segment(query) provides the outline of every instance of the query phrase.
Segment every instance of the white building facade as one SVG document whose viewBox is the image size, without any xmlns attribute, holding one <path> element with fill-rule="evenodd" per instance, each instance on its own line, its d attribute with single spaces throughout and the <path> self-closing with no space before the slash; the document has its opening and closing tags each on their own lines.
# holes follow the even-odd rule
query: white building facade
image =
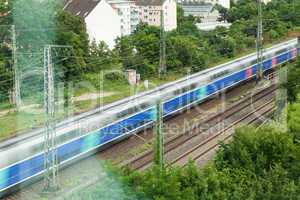
<svg viewBox="0 0 300 200">
<path fill-rule="evenodd" d="M 130 35 L 136 28 L 139 23 L 139 11 L 137 6 L 136 6 L 134 1 L 122 0 L 110 0 L 112 1 L 107 1 L 118 14 L 120 18 L 121 26 L 120 24 L 121 34 L 122 36 L 126 35 Z"/>
<path fill-rule="evenodd" d="M 84 19 L 89 37 L 90 41 L 94 41 L 98 42 L 103 41 L 112 49 L 115 45 L 115 39 L 121 36 L 121 21 L 119 16 L 116 12 L 106 0 L 70 0 L 66 2 L 64 9 L 70 12 L 75 15 L 79 16 Z"/>
<path fill-rule="evenodd" d="M 136 3 L 139 8 L 139 15 L 140 21 L 154 26 L 160 26 L 161 22 L 161 11 L 163 11 L 163 15 L 164 21 L 163 19 L 164 27 L 165 31 L 169 31 L 173 30 L 177 28 L 177 2 L 174 0 L 137 0 Z"/>
</svg>

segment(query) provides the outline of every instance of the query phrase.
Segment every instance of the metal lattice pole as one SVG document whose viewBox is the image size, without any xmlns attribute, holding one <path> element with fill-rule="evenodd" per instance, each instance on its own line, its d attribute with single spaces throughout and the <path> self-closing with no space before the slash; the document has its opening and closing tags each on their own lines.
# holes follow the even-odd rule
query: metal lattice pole
<svg viewBox="0 0 300 200">
<path fill-rule="evenodd" d="M 44 48 L 44 95 L 45 117 L 45 123 L 46 131 L 44 141 L 44 167 L 45 171 L 44 176 L 44 192 L 52 192 L 58 189 L 57 175 L 58 169 L 58 165 L 56 145 L 56 141 L 55 118 L 55 107 L 54 88 L 53 69 L 51 53 L 51 47 L 50 45 Z"/>
<path fill-rule="evenodd" d="M 154 161 L 155 159 L 155 164 L 160 167 L 161 171 L 163 169 L 164 165 L 164 140 L 162 128 L 163 128 L 163 105 L 161 100 L 160 99 L 157 101 L 156 110 L 156 117 L 155 132 L 156 136 L 155 147 L 155 154 Z"/>
<path fill-rule="evenodd" d="M 159 77 L 166 73 L 166 44 L 165 39 L 164 20 L 164 16 L 163 7 L 161 11 L 160 10 L 161 15 L 160 20 L 160 58 L 159 73 Z"/>
<path fill-rule="evenodd" d="M 17 62 L 16 51 L 16 38 L 15 25 L 13 25 L 11 26 L 12 36 L 12 55 L 13 59 L 14 77 L 14 96 L 15 102 L 17 109 L 19 109 L 22 103 L 21 99 L 20 88 L 20 76 Z"/>
<path fill-rule="evenodd" d="M 263 66 L 263 34 L 263 25 L 262 20 L 263 22 L 262 15 L 262 0 L 257 0 L 258 6 L 258 16 L 257 33 L 256 45 L 257 53 L 257 62 L 256 83 L 258 83 L 262 78 L 263 74 L 262 70 Z"/>
</svg>

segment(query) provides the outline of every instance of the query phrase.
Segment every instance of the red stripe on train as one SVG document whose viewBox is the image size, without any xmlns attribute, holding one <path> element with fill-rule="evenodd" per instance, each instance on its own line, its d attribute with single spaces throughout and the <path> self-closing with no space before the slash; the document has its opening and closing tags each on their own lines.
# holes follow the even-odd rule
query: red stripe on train
<svg viewBox="0 0 300 200">
<path fill-rule="evenodd" d="M 273 59 L 272 57 L 272 67 L 275 67 L 277 64 L 277 60 L 275 56 Z"/>
</svg>

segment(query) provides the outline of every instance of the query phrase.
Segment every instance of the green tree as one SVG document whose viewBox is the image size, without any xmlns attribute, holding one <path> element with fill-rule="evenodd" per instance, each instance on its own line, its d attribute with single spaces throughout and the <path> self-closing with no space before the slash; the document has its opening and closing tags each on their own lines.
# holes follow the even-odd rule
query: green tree
<svg viewBox="0 0 300 200">
<path fill-rule="evenodd" d="M 66 46 L 62 48 L 57 49 L 56 67 L 57 73 L 59 79 L 64 85 L 64 101 L 65 115 L 68 115 L 68 110 L 70 102 L 71 97 L 68 84 L 72 81 L 75 82 L 81 79 L 83 74 L 87 69 L 87 60 L 89 57 L 89 42 L 85 24 L 81 18 L 59 8 L 58 12 L 56 12 L 54 20 L 56 29 L 55 36 L 53 40 L 54 44 Z M 95 65 L 90 65 L 90 67 L 95 67 Z"/>
<path fill-rule="evenodd" d="M 124 36 L 120 38 L 117 38 L 116 43 L 116 51 L 121 60 L 124 70 L 129 68 L 134 64 L 132 64 L 134 57 L 135 54 L 136 56 L 136 50 L 132 40 L 132 36 Z"/>
<path fill-rule="evenodd" d="M 271 1 L 267 6 L 267 11 L 271 12 L 275 12 L 278 17 L 283 21 L 286 23 L 291 23 L 297 26 L 299 26 L 300 24 L 300 12 L 299 14 L 300 3 L 299 1 L 289 0 L 273 0 L 275 1 Z"/>
<path fill-rule="evenodd" d="M 1 73 L 0 80 L 0 102 L 8 100 L 10 96 L 13 84 L 12 80 L 13 76 L 11 68 L 11 63 L 7 62 L 7 60 L 0 57 L 0 75 Z"/>
<path fill-rule="evenodd" d="M 242 0 L 240 1 L 239 1 L 230 8 L 228 15 L 228 21 L 230 22 L 234 22 L 241 19 L 246 20 L 252 19 L 255 16 L 257 16 L 257 6 L 255 1 L 247 0 Z"/>
<path fill-rule="evenodd" d="M 288 71 L 288 75 L 287 82 L 282 84 L 281 86 L 287 89 L 287 97 L 289 102 L 295 102 L 300 91 L 300 78 L 299 80 L 300 72 L 300 59 L 298 59 L 297 63 L 293 66 L 289 67 Z"/>
<path fill-rule="evenodd" d="M 0 4 L 0 24 L 3 25 L 10 25 L 12 21 L 12 12 L 10 12 L 12 9 L 12 1 L 7 1 L 7 4 L 5 1 L 1 1 Z"/>
<path fill-rule="evenodd" d="M 288 107 L 288 119 L 287 117 L 289 130 L 291 132 L 296 140 L 300 141 L 300 104 L 298 103 L 293 103 L 295 104 L 290 104 Z"/>
<path fill-rule="evenodd" d="M 214 6 L 214 10 L 215 9 L 219 12 L 220 16 L 219 15 L 218 21 L 222 21 L 225 22 L 229 20 L 229 10 L 221 5 L 217 4 Z"/>
<path fill-rule="evenodd" d="M 61 57 L 67 57 L 68 59 L 62 61 L 60 67 L 63 72 L 63 80 L 66 82 L 77 79 L 84 72 L 86 68 L 86 59 L 89 54 L 89 42 L 84 21 L 80 18 L 66 11 L 59 11 L 56 15 L 55 21 L 56 23 L 57 31 L 55 35 L 55 39 L 54 43 L 60 45 L 64 45 L 72 47 L 67 49 Z"/>
<path fill-rule="evenodd" d="M 12 36 L 12 31 L 11 33 L 12 28 L 11 26 L 12 20 L 12 16 L 10 11 L 12 7 L 12 2 L 8 0 L 8 4 L 1 0 L 0 5 L 0 41 L 1 39 L 0 48 L 0 101 L 6 101 L 8 100 L 12 90 L 13 85 L 12 58 Z"/>
<path fill-rule="evenodd" d="M 216 165 L 218 169 L 229 168 L 241 168 L 249 170 L 259 176 L 263 176 L 264 172 L 270 170 L 276 165 L 274 164 L 280 163 L 283 168 L 289 169 L 293 168 L 293 165 L 299 164 L 298 156 L 296 156 L 300 149 L 295 148 L 292 138 L 287 134 L 282 133 L 275 128 L 266 126 L 258 130 L 252 127 L 242 128 L 237 130 L 232 143 L 223 145 L 217 156 L 216 161 Z"/>
<path fill-rule="evenodd" d="M 200 21 L 198 19 L 191 15 L 189 16 L 184 16 L 184 12 L 182 8 L 179 6 L 177 6 L 177 32 L 182 35 L 192 35 L 197 36 L 199 32 L 198 27 L 197 29 L 196 23 L 199 23 Z"/>
<path fill-rule="evenodd" d="M 101 70 L 108 69 L 109 69 L 114 66 L 113 65 L 113 64 L 118 65 L 119 58 L 118 60 L 117 57 L 117 56 L 114 51 L 110 50 L 107 44 L 104 43 L 106 42 L 100 41 L 97 45 L 96 41 L 93 41 L 90 46 L 89 51 L 89 56 L 87 60 L 87 62 L 88 70 L 92 72 L 97 72 Z"/>
<path fill-rule="evenodd" d="M 138 73 L 142 74 L 142 79 L 156 74 L 158 71 L 159 62 L 160 54 L 160 30 L 158 27 L 150 26 L 146 24 L 140 23 L 133 35 L 122 37 L 117 39 L 116 51 L 122 61 L 123 67 L 125 69 L 136 69 Z"/>
</svg>

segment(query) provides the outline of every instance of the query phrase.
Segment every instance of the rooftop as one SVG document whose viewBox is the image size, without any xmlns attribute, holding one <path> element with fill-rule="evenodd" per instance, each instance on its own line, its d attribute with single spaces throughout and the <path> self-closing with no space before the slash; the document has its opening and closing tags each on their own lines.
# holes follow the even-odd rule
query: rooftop
<svg viewBox="0 0 300 200">
<path fill-rule="evenodd" d="M 159 6 L 163 4 L 164 2 L 164 0 L 136 0 L 136 3 L 137 5 L 146 6 L 150 5 L 155 6 Z"/>
<path fill-rule="evenodd" d="M 92 12 L 92 11 L 97 5 L 102 0 L 65 0 L 65 4 L 64 9 L 72 13 L 73 14 L 81 17 L 84 18 Z"/>
</svg>

